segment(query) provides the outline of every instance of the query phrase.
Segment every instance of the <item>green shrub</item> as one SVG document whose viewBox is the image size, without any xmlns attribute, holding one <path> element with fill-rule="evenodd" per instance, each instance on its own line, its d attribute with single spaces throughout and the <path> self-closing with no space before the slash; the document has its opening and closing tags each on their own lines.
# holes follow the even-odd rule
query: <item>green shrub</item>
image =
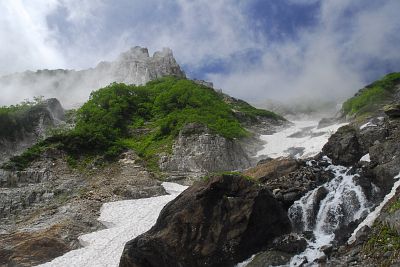
<svg viewBox="0 0 400 267">
<path fill-rule="evenodd" d="M 355 114 L 359 115 L 363 113 L 370 112 L 374 110 L 379 106 L 383 104 L 385 101 L 390 100 L 393 93 L 395 89 L 395 85 L 400 82 L 400 73 L 392 73 L 387 75 L 382 79 L 375 82 L 361 90 L 357 95 L 351 98 L 344 102 L 342 108 L 344 113 L 351 115 Z"/>
<path fill-rule="evenodd" d="M 114 159 L 125 149 L 129 148 L 134 150 L 152 164 L 157 166 L 158 154 L 162 152 L 170 153 L 174 138 L 186 123 L 199 123 L 206 126 L 215 133 L 230 139 L 245 137 L 249 134 L 242 126 L 232 109 L 237 108 L 253 119 L 257 116 L 269 116 L 273 118 L 281 118 L 272 112 L 256 109 L 252 107 L 244 101 L 234 107 L 224 101 L 223 96 L 210 88 L 195 83 L 189 80 L 170 77 L 166 77 L 155 81 L 152 81 L 143 86 L 137 86 L 114 83 L 91 93 L 89 100 L 79 109 L 71 114 L 76 125 L 74 129 L 60 132 L 38 144 L 38 148 L 45 149 L 47 145 L 54 144 L 75 159 L 83 156 L 98 155 L 103 155 L 105 159 Z M 33 158 L 29 153 L 37 151 L 33 148 L 17 160 L 22 162 L 17 167 L 26 166 L 25 162 Z"/>
</svg>

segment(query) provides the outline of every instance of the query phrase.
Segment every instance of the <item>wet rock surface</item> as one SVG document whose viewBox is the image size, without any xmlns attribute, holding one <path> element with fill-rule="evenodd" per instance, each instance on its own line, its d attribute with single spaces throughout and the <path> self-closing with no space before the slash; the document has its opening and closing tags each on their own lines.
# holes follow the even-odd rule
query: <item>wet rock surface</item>
<svg viewBox="0 0 400 267">
<path fill-rule="evenodd" d="M 200 182 L 189 188 L 174 200 L 165 206 L 160 215 L 155 226 L 150 230 L 126 244 L 119 266 L 232 266 L 246 259 L 256 252 L 271 245 L 275 237 L 290 232 L 290 224 L 286 213 L 279 202 L 275 200 L 268 189 L 236 175 L 211 176 L 208 181 Z"/>
<path fill-rule="evenodd" d="M 293 255 L 280 251 L 275 250 L 272 250 L 268 251 L 257 254 L 247 266 L 248 267 L 262 267 L 279 266 L 287 264 L 290 260 Z"/>
</svg>

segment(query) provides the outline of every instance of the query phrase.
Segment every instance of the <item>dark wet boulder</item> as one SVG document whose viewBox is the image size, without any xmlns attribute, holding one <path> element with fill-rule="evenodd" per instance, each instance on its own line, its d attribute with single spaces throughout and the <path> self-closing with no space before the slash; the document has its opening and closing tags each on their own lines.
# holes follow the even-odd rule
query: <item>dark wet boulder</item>
<svg viewBox="0 0 400 267">
<path fill-rule="evenodd" d="M 120 262 L 120 267 L 133 266 L 153 267 L 164 266 L 174 267 L 181 266 L 232 266 L 248 258 L 255 253 L 271 246 L 274 239 L 289 232 L 291 228 L 287 214 L 280 204 L 265 187 L 238 175 L 221 175 L 212 177 L 205 181 L 199 182 L 186 190 L 174 200 L 167 204 L 161 212 L 156 224 L 147 232 L 128 242 L 125 246 Z"/>
<path fill-rule="evenodd" d="M 285 265 L 289 262 L 293 255 L 281 251 L 275 250 L 270 250 L 258 254 L 255 256 L 247 266 L 248 267 L 263 267 L 278 266 Z"/>
<path fill-rule="evenodd" d="M 350 166 L 358 162 L 361 157 L 366 154 L 366 153 L 360 144 L 358 138 L 356 129 L 353 126 L 347 125 L 338 129 L 338 131 L 330 137 L 328 141 L 324 146 L 322 150 L 324 155 L 326 155 L 332 160 L 333 164 L 337 165 Z"/>
<path fill-rule="evenodd" d="M 308 243 L 306 239 L 302 236 L 295 233 L 292 233 L 276 238 L 273 243 L 273 247 L 277 250 L 288 253 L 293 255 L 296 254 L 303 252 L 306 248 Z"/>
</svg>

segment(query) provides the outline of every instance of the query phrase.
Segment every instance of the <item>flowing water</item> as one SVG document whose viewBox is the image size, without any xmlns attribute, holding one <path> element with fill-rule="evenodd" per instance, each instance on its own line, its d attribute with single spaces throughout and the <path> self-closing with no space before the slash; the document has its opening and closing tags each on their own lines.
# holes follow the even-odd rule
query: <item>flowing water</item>
<svg viewBox="0 0 400 267">
<path fill-rule="evenodd" d="M 357 184 L 358 174 L 350 174 L 347 168 L 340 166 L 330 165 L 325 169 L 332 171 L 335 176 L 331 181 L 309 192 L 289 208 L 289 216 L 296 231 L 301 232 L 308 231 L 312 231 L 314 237 L 309 242 L 306 250 L 302 253 L 292 258 L 289 266 L 299 266 L 303 264 L 310 266 L 317 265 L 314 261 L 323 256 L 324 254 L 321 248 L 332 243 L 335 238 L 335 232 L 339 231 L 345 228 L 350 224 L 362 219 L 368 214 L 374 203 L 369 202 L 361 186 Z"/>
</svg>

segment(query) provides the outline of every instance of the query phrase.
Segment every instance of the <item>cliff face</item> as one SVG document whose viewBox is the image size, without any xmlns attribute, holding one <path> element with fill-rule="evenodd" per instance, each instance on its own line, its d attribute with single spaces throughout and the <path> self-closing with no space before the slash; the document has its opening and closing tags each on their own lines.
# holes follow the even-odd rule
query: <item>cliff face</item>
<svg viewBox="0 0 400 267">
<path fill-rule="evenodd" d="M 5 134 L 0 134 L 0 163 L 4 162 L 11 157 L 19 154 L 29 147 L 36 143 L 40 139 L 46 137 L 46 131 L 51 128 L 64 124 L 65 117 L 64 110 L 59 101 L 55 98 L 46 100 L 23 111 L 17 111 L 12 115 L 2 115 L 5 116 L 12 116 L 12 120 L 15 124 L 4 123 L 0 123 L 0 127 L 6 130 Z"/>
<path fill-rule="evenodd" d="M 216 134 L 211 133 L 208 128 L 200 124 L 191 123 L 185 126 L 180 132 L 173 145 L 172 154 L 161 157 L 159 164 L 161 170 L 169 172 L 186 173 L 196 173 L 199 175 L 210 172 L 239 170 L 247 168 L 251 166 L 251 160 L 249 156 L 245 151 L 239 142 L 225 138 Z"/>
<path fill-rule="evenodd" d="M 185 74 L 177 63 L 170 48 L 165 48 L 161 51 L 156 52 L 150 58 L 147 48 L 142 48 L 137 46 L 121 54 L 115 61 L 109 62 L 101 62 L 94 68 L 79 71 L 59 69 L 57 70 L 39 70 L 35 72 L 29 71 L 6 76 L 0 78 L 0 88 L 16 90 L 24 93 L 24 98 L 42 95 L 46 97 L 56 97 L 67 107 L 84 102 L 88 97 L 90 92 L 114 82 L 139 85 L 164 76 L 173 76 L 185 78 Z"/>
</svg>

